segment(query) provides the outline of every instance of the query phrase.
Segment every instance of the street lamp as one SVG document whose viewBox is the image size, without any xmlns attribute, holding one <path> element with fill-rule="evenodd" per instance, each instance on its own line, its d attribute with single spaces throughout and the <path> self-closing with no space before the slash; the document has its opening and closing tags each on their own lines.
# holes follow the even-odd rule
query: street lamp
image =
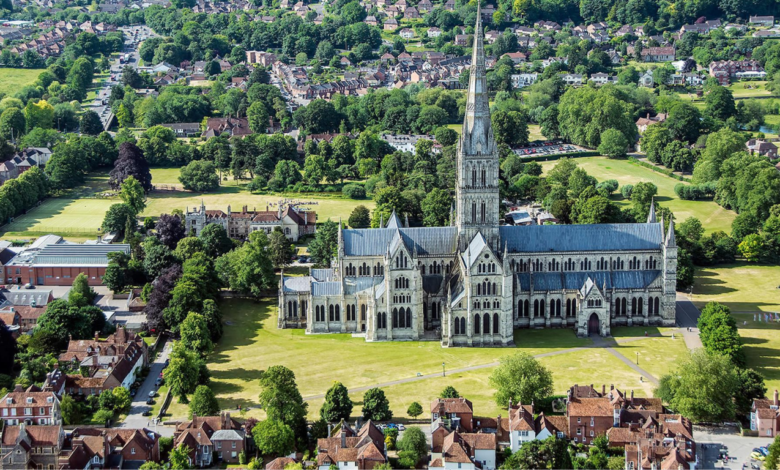
<svg viewBox="0 0 780 470">
<path fill-rule="evenodd" d="M 638 351 L 636 351 L 636 365 L 638 365 L 638 355 L 639 357 Z"/>
<path fill-rule="evenodd" d="M 442 376 L 445 377 L 446 377 L 445 364 L 443 361 L 442 366 Z"/>
</svg>

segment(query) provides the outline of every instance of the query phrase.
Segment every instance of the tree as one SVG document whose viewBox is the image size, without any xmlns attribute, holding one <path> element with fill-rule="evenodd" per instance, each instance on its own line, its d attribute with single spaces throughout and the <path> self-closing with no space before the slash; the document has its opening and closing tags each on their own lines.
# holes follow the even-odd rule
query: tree
<svg viewBox="0 0 780 470">
<path fill-rule="evenodd" d="M 553 383 L 552 374 L 534 358 L 526 353 L 519 353 L 502 357 L 499 365 L 490 376 L 490 383 L 496 390 L 494 395 L 496 403 L 504 407 L 509 402 L 516 403 L 520 402 L 524 403 L 539 402 L 553 393 Z"/>
<path fill-rule="evenodd" d="M 288 266 L 291 262 L 293 257 L 296 253 L 295 245 L 288 239 L 282 230 L 278 225 L 270 234 L 268 246 L 272 263 L 277 268 L 282 268 Z"/>
<path fill-rule="evenodd" d="M 297 162 L 289 160 L 281 160 L 275 166 L 273 179 L 269 183 L 269 188 L 273 190 L 283 190 L 292 185 L 294 185 L 303 179 L 300 171 L 300 167 Z"/>
<path fill-rule="evenodd" d="M 223 255 L 215 263 L 216 270 L 224 284 L 228 285 L 232 290 L 260 297 L 264 290 L 272 286 L 274 282 L 273 264 L 268 251 L 268 239 L 264 231 L 255 231 L 250 234 L 249 241 L 238 248 Z"/>
<path fill-rule="evenodd" d="M 738 387 L 734 397 L 737 413 L 742 416 L 748 416 L 750 412 L 754 400 L 766 397 L 767 389 L 763 377 L 753 369 L 740 369 L 737 371 L 738 381 Z"/>
<path fill-rule="evenodd" d="M 697 349 L 679 362 L 672 373 L 661 377 L 659 385 L 654 394 L 668 404 L 672 409 L 695 422 L 719 422 L 725 420 L 733 420 L 735 413 L 734 395 L 740 385 L 735 367 L 728 356 L 710 353 L 702 349 Z"/>
<path fill-rule="evenodd" d="M 717 302 L 710 302 L 704 307 L 698 320 L 698 326 L 700 333 L 702 344 L 707 351 L 714 354 L 722 354 L 728 356 L 736 365 L 740 365 L 744 364 L 745 358 L 735 320 L 728 307 Z"/>
<path fill-rule="evenodd" d="M 265 134 L 270 124 L 269 120 L 270 116 L 265 105 L 262 101 L 257 101 L 252 103 L 247 110 L 247 116 L 250 128 L 255 134 Z"/>
<path fill-rule="evenodd" d="M 138 468 L 141 470 L 163 470 L 164 468 L 162 465 L 156 462 L 152 461 L 147 461 Z"/>
<path fill-rule="evenodd" d="M 201 231 L 198 237 L 202 242 L 205 253 L 213 259 L 215 259 L 234 248 L 234 242 L 229 238 L 227 232 L 223 226 L 218 224 L 207 224 Z"/>
<path fill-rule="evenodd" d="M 368 228 L 370 225 L 370 211 L 366 206 L 362 205 L 357 205 L 353 210 L 348 220 L 348 225 L 352 228 Z"/>
<path fill-rule="evenodd" d="M 262 390 L 259 397 L 259 403 L 266 412 L 267 420 L 287 425 L 293 431 L 296 441 L 304 444 L 307 440 L 306 416 L 308 405 L 303 399 L 298 389 L 293 372 L 284 366 L 271 366 L 261 374 L 260 383 Z"/>
<path fill-rule="evenodd" d="M 135 211 L 136 214 L 142 213 L 146 206 L 145 201 L 146 199 L 143 187 L 141 185 L 133 176 L 129 176 L 121 183 L 120 190 L 120 198 Z"/>
<path fill-rule="evenodd" d="M 365 188 L 363 185 L 355 183 L 351 183 L 346 185 L 342 188 L 342 193 L 351 199 L 361 199 L 365 198 L 366 194 Z"/>
<path fill-rule="evenodd" d="M 35 100 L 29 100 L 24 111 L 24 115 L 27 127 L 27 131 L 29 132 L 36 128 L 47 129 L 51 129 L 53 125 L 54 110 L 53 106 L 44 100 L 33 102 Z"/>
<path fill-rule="evenodd" d="M 19 108 L 11 107 L 4 110 L 0 116 L 0 137 L 6 140 L 11 140 L 16 141 L 25 132 L 26 122 L 24 114 Z"/>
<path fill-rule="evenodd" d="M 181 324 L 179 328 L 181 339 L 181 344 L 189 350 L 194 351 L 204 357 L 213 350 L 213 344 L 211 340 L 206 320 L 204 316 L 194 312 L 190 312 Z"/>
<path fill-rule="evenodd" d="M 364 419 L 370 419 L 374 421 L 387 421 L 392 419 L 392 410 L 390 410 L 389 402 L 383 390 L 379 388 L 372 388 L 365 392 L 363 399 L 362 415 Z"/>
<path fill-rule="evenodd" d="M 598 150 L 601 154 L 608 156 L 610 158 L 624 158 L 628 149 L 629 142 L 623 133 L 615 129 L 607 129 L 602 133 L 601 140 Z"/>
<path fill-rule="evenodd" d="M 423 458 L 428 452 L 428 447 L 426 437 L 422 430 L 418 427 L 411 426 L 405 430 L 402 437 L 397 443 L 397 448 L 400 450 L 399 455 L 407 454 L 410 459 L 413 466 Z"/>
<path fill-rule="evenodd" d="M 0 374 L 12 376 L 17 352 L 17 342 L 5 323 L 0 319 Z"/>
<path fill-rule="evenodd" d="M 345 386 L 338 381 L 326 392 L 325 401 L 320 411 L 320 415 L 322 419 L 328 422 L 336 422 L 342 419 L 348 421 L 352 412 L 353 404 L 349 397 L 348 392 Z"/>
<path fill-rule="evenodd" d="M 705 99 L 706 107 L 706 112 L 712 117 L 724 121 L 736 115 L 736 108 L 734 99 L 732 93 L 728 88 L 718 85 L 717 85 L 706 95 Z"/>
<path fill-rule="evenodd" d="M 741 255 L 749 262 L 758 262 L 764 255 L 765 250 L 764 249 L 762 237 L 759 234 L 753 233 L 745 236 L 738 246 L 738 249 Z"/>
<path fill-rule="evenodd" d="M 71 425 L 80 424 L 83 418 L 81 406 L 69 395 L 65 394 L 63 397 L 60 404 L 60 409 L 64 423 L 67 425 Z"/>
<path fill-rule="evenodd" d="M 136 217 L 136 210 L 128 204 L 124 203 L 112 204 L 106 213 L 101 228 L 106 233 L 120 233 L 124 232 L 128 218 L 135 219 Z"/>
<path fill-rule="evenodd" d="M 114 402 L 113 411 L 117 413 L 124 413 L 130 410 L 130 408 L 132 401 L 129 390 L 123 387 L 118 387 L 113 390 L 113 398 Z"/>
<path fill-rule="evenodd" d="M 151 179 L 152 179 L 148 163 L 144 157 L 143 152 L 134 144 L 130 142 L 124 142 L 119 147 L 119 155 L 110 173 L 109 184 L 112 189 L 120 191 L 122 182 L 132 175 L 139 183 L 147 194 L 152 188 Z"/>
<path fill-rule="evenodd" d="M 219 185 L 219 177 L 217 173 L 216 168 L 213 162 L 201 160 L 196 160 L 191 162 L 182 168 L 180 173 L 179 180 L 182 184 L 185 190 L 200 192 L 209 192 L 218 189 Z"/>
<path fill-rule="evenodd" d="M 90 135 L 97 135 L 101 133 L 104 129 L 103 124 L 100 118 L 96 112 L 91 110 L 86 110 L 82 115 L 80 119 L 80 129 L 82 133 Z"/>
<path fill-rule="evenodd" d="M 764 468 L 772 470 L 773 469 L 777 469 L 780 464 L 780 434 L 777 434 L 772 444 L 768 448 L 769 452 L 764 463 Z"/>
<path fill-rule="evenodd" d="M 309 246 L 309 252 L 313 261 L 317 264 L 326 267 L 330 267 L 333 259 L 337 252 L 338 246 L 338 232 L 339 228 L 335 221 L 326 221 L 317 231 L 314 239 Z"/>
<path fill-rule="evenodd" d="M 198 385 L 189 404 L 189 415 L 191 419 L 194 414 L 201 417 L 208 416 L 214 416 L 220 414 L 220 407 L 213 391 L 210 387 L 203 385 Z"/>
<path fill-rule="evenodd" d="M 694 143 L 698 138 L 700 134 L 701 124 L 701 115 L 697 108 L 690 104 L 685 102 L 678 102 L 672 106 L 668 113 L 668 117 L 664 124 L 669 131 L 672 138 L 685 141 L 689 143 Z"/>
<path fill-rule="evenodd" d="M 193 468 L 191 465 L 189 455 L 193 450 L 183 444 L 182 444 L 170 451 L 168 461 L 170 464 L 170 468 L 180 470 L 184 470 Z"/>
<path fill-rule="evenodd" d="M 187 394 L 192 393 L 197 386 L 200 378 L 202 361 L 195 352 L 189 350 L 179 342 L 175 343 L 170 356 L 170 360 L 169 364 L 166 368 L 165 377 L 166 383 L 169 387 L 171 393 L 185 403 L 187 399 Z"/>
<path fill-rule="evenodd" d="M 147 241 L 144 245 L 145 256 L 143 262 L 143 267 L 148 278 L 153 279 L 157 278 L 165 269 L 169 268 L 177 261 L 172 251 L 167 246 L 163 245 L 158 242 L 153 244 Z"/>
<path fill-rule="evenodd" d="M 460 398 L 459 392 L 452 386 L 448 384 L 442 391 L 439 396 L 441 398 Z"/>
<path fill-rule="evenodd" d="M 409 407 L 407 410 L 407 414 L 414 419 L 415 419 L 423 413 L 422 406 L 417 402 L 413 402 Z"/>
<path fill-rule="evenodd" d="M 433 188 L 426 196 L 422 204 L 423 220 L 423 224 L 428 227 L 445 226 L 451 222 L 449 219 L 451 214 L 451 210 L 453 202 L 448 190 Z"/>
<path fill-rule="evenodd" d="M 512 146 L 527 146 L 529 137 L 528 126 L 528 118 L 525 112 L 513 111 L 499 110 L 492 113 L 491 120 L 497 144 L 506 144 Z"/>
<path fill-rule="evenodd" d="M 163 245 L 167 246 L 171 250 L 175 249 L 176 245 L 185 235 L 185 228 L 180 218 L 176 215 L 162 214 L 156 224 L 156 231 L 157 237 Z"/>
<path fill-rule="evenodd" d="M 264 455 L 289 455 L 295 448 L 295 435 L 292 429 L 287 425 L 279 421 L 268 419 L 256 425 L 252 430 L 252 437 L 259 451 Z"/>
<path fill-rule="evenodd" d="M 97 294 L 89 285 L 88 279 L 85 273 L 79 273 L 74 280 L 72 284 L 72 287 L 68 294 L 68 301 L 70 305 L 80 307 L 91 305 L 94 301 Z"/>
</svg>

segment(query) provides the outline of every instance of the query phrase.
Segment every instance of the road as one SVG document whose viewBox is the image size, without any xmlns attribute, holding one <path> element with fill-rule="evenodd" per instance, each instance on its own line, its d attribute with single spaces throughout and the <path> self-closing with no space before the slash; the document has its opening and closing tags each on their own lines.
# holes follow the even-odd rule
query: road
<svg viewBox="0 0 780 470">
<path fill-rule="evenodd" d="M 753 449 L 762 446 L 769 446 L 772 442 L 772 438 L 764 437 L 744 437 L 739 435 L 736 428 L 720 427 L 716 428 L 708 427 L 694 426 L 695 439 L 697 443 L 697 451 L 700 461 L 698 468 L 707 469 L 720 468 L 736 470 L 744 468 L 743 464 L 747 464 L 748 469 L 752 463 L 761 466 L 761 462 L 752 460 L 750 456 Z M 717 462 L 720 446 L 727 446 L 728 454 L 732 459 L 727 465 L 721 460 Z"/>
<path fill-rule="evenodd" d="M 164 346 L 162 351 L 151 365 L 149 374 L 138 390 L 131 405 L 131 409 L 127 417 L 119 427 L 136 429 L 146 427 L 155 431 L 164 436 L 169 437 L 173 435 L 173 428 L 160 425 L 151 424 L 152 416 L 143 416 L 144 411 L 151 410 L 152 406 L 146 404 L 150 391 L 158 391 L 155 383 L 156 379 L 160 376 L 173 344 L 170 340 Z M 155 400 L 162 400 L 163 396 L 157 396 Z"/>
<path fill-rule="evenodd" d="M 97 92 L 96 99 L 89 107 L 99 115 L 104 127 L 108 127 L 108 120 L 112 115 L 108 102 L 110 95 L 112 86 L 120 84 L 123 69 L 126 64 L 120 64 L 118 60 L 114 60 L 111 64 L 110 72 L 111 76 Z M 151 29 L 145 26 L 137 26 L 133 27 L 123 27 L 119 29 L 124 33 L 124 46 L 122 54 L 129 53 L 131 56 L 131 60 L 127 65 L 137 69 L 140 57 L 138 51 L 142 42 L 146 39 L 157 36 Z"/>
</svg>

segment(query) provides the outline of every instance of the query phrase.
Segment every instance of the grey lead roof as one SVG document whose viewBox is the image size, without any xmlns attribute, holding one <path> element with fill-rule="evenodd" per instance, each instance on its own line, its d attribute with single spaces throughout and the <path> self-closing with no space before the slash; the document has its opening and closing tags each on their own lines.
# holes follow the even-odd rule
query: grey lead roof
<svg viewBox="0 0 780 470">
<path fill-rule="evenodd" d="M 457 245 L 457 229 L 453 227 L 424 227 L 420 228 L 351 229 L 343 231 L 344 254 L 348 256 L 384 256 L 395 236 L 400 233 L 402 241 L 411 254 L 416 250 L 419 255 L 451 255 L 455 252 Z"/>
<path fill-rule="evenodd" d="M 507 241 L 509 253 L 527 252 L 611 251 L 622 250 L 646 250 L 659 249 L 664 240 L 661 223 L 636 223 L 632 224 L 558 225 L 500 226 L 501 246 Z"/>
<path fill-rule="evenodd" d="M 530 291 L 530 280 L 532 275 L 535 291 L 578 290 L 583 287 L 589 276 L 599 288 L 603 288 L 605 280 L 607 289 L 615 288 L 620 289 L 642 289 L 650 285 L 661 274 L 661 270 L 643 270 L 639 271 L 623 271 L 557 272 L 517 273 L 517 279 L 522 291 Z"/>
<path fill-rule="evenodd" d="M 315 280 L 320 281 L 331 281 L 334 277 L 334 269 L 311 269 L 311 275 Z"/>
<path fill-rule="evenodd" d="M 321 296 L 336 296 L 342 294 L 342 286 L 341 282 L 334 281 L 322 282 L 318 282 L 314 281 L 316 282 L 312 282 L 312 296 L 316 297 Z"/>
<path fill-rule="evenodd" d="M 308 292 L 311 290 L 312 276 L 304 276 L 302 277 L 285 277 L 284 279 L 283 288 L 284 292 Z"/>
<path fill-rule="evenodd" d="M 345 294 L 354 294 L 369 290 L 374 286 L 384 282 L 384 277 L 350 277 L 345 279 Z"/>
</svg>

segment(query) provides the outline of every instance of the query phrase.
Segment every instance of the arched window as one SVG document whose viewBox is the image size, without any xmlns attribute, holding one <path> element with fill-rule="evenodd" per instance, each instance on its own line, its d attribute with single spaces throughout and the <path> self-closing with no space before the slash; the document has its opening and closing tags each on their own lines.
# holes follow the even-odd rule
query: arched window
<svg viewBox="0 0 780 470">
<path fill-rule="evenodd" d="M 407 308 L 406 311 L 406 327 L 411 329 L 412 325 L 411 308 Z"/>
<path fill-rule="evenodd" d="M 566 302 L 566 315 L 567 317 L 571 315 L 571 299 L 567 299 Z"/>
<path fill-rule="evenodd" d="M 335 321 L 340 321 L 340 307 L 341 306 L 337 305 L 335 307 Z"/>
<path fill-rule="evenodd" d="M 545 299 L 541 299 L 540 302 L 540 310 L 541 316 L 544 316 L 545 314 Z"/>
<path fill-rule="evenodd" d="M 477 313 L 474 317 L 474 334 L 476 335 L 480 334 L 480 315 L 478 314 Z"/>
<path fill-rule="evenodd" d="M 614 302 L 615 315 L 620 315 L 620 298 L 616 298 Z"/>
<path fill-rule="evenodd" d="M 497 313 L 494 313 L 493 318 L 493 334 L 498 334 L 499 332 L 499 317 Z"/>
<path fill-rule="evenodd" d="M 640 297 L 638 300 L 638 313 L 639 315 L 643 315 L 643 298 Z"/>
<path fill-rule="evenodd" d="M 560 317 L 561 315 L 561 303 L 560 299 L 558 299 L 554 302 L 556 302 L 556 316 Z"/>
<path fill-rule="evenodd" d="M 334 307 L 335 306 L 331 305 L 329 307 L 329 321 L 335 321 L 334 312 Z"/>
<path fill-rule="evenodd" d="M 657 316 L 660 312 L 659 307 L 659 297 L 655 297 L 654 302 L 654 311 Z"/>
<path fill-rule="evenodd" d="M 398 316 L 398 312 L 397 308 L 394 308 L 392 314 L 393 319 L 392 317 L 393 328 L 398 328 L 399 326 Z"/>
<path fill-rule="evenodd" d="M 472 186 L 476 186 L 477 184 L 477 172 L 476 168 L 473 168 L 472 171 Z"/>
<path fill-rule="evenodd" d="M 481 222 L 484 223 L 486 219 L 486 206 L 484 202 L 482 202 L 481 205 Z"/>
<path fill-rule="evenodd" d="M 540 312 L 539 311 L 539 301 L 540 300 L 536 299 L 534 301 L 534 317 L 538 317 Z"/>
<path fill-rule="evenodd" d="M 361 321 L 366 321 L 366 305 L 364 304 L 362 305 L 361 306 Z"/>
<path fill-rule="evenodd" d="M 458 319 L 456 318 L 454 321 L 454 333 L 455 335 L 459 335 L 460 333 L 460 323 Z"/>
<path fill-rule="evenodd" d="M 492 295 L 496 295 L 497 293 L 497 288 L 496 283 L 492 283 Z"/>
<path fill-rule="evenodd" d="M 465 317 L 462 317 L 460 320 L 461 330 L 462 334 L 466 334 L 467 330 L 466 329 L 466 321 Z"/>
<path fill-rule="evenodd" d="M 489 313 L 486 313 L 483 318 L 483 330 L 485 334 L 489 334 L 490 332 L 490 317 Z"/>
<path fill-rule="evenodd" d="M 486 184 L 486 170 L 483 168 L 481 172 L 482 186 L 485 186 Z"/>
<path fill-rule="evenodd" d="M 518 317 L 522 317 L 524 316 L 524 312 L 523 308 L 524 306 L 524 302 L 523 300 L 519 300 L 518 303 Z"/>
<path fill-rule="evenodd" d="M 577 300 L 576 299 L 572 299 L 572 316 L 576 315 L 576 304 Z"/>
<path fill-rule="evenodd" d="M 632 315 L 636 315 L 637 313 L 637 300 L 636 298 L 632 298 L 632 304 L 631 311 Z"/>
<path fill-rule="evenodd" d="M 476 202 L 473 202 L 472 205 L 472 218 L 471 222 L 476 224 L 477 220 L 477 206 Z"/>
</svg>

